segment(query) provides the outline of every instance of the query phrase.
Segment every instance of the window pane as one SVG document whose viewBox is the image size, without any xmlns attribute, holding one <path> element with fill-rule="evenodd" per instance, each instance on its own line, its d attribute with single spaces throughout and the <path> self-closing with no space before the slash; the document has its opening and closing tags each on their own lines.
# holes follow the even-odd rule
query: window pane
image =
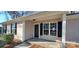
<svg viewBox="0 0 79 59">
<path fill-rule="evenodd" d="M 49 30 L 44 30 L 44 35 L 49 35 Z"/>
<path fill-rule="evenodd" d="M 50 35 L 55 36 L 56 36 L 56 31 L 50 30 Z"/>
<path fill-rule="evenodd" d="M 2 28 L 0 26 L 0 35 L 2 32 Z"/>
<path fill-rule="evenodd" d="M 44 35 L 49 35 L 49 23 L 45 23 L 44 26 Z"/>
<path fill-rule="evenodd" d="M 4 25 L 3 28 L 3 32 L 6 33 L 7 33 L 7 25 Z"/>
<path fill-rule="evenodd" d="M 49 28 L 49 23 L 45 24 L 44 25 L 44 30 L 50 29 Z"/>
<path fill-rule="evenodd" d="M 15 29 L 12 29 L 12 33 L 15 34 Z"/>
<path fill-rule="evenodd" d="M 50 28 L 51 30 L 55 29 L 56 31 L 56 23 L 50 23 Z"/>
<path fill-rule="evenodd" d="M 12 29 L 15 29 L 15 24 L 12 24 Z"/>
<path fill-rule="evenodd" d="M 15 31 L 14 24 L 12 24 L 12 33 L 15 34 Z"/>
<path fill-rule="evenodd" d="M 10 29 L 12 29 L 12 33 L 15 34 L 16 34 L 17 29 L 16 31 L 17 23 L 13 23 L 15 24 L 12 24 L 12 28 Z"/>
<path fill-rule="evenodd" d="M 50 23 L 50 35 L 55 36 L 56 36 L 56 23 Z"/>
</svg>

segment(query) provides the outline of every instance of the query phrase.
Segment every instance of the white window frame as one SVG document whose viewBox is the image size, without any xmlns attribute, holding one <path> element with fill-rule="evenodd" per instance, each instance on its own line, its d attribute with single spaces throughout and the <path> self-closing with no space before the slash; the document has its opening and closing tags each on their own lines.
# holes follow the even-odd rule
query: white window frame
<svg viewBox="0 0 79 59">
<path fill-rule="evenodd" d="M 49 34 L 47 35 L 52 36 L 54 35 L 50 35 L 50 23 L 56 23 L 56 37 L 58 33 L 58 27 L 57 29 L 58 25 L 57 22 L 43 22 L 43 32 L 42 30 L 43 34 L 44 35 L 45 35 L 44 32 L 44 24 L 49 24 Z"/>
<path fill-rule="evenodd" d="M 51 22 L 48 24 L 55 23 L 56 25 L 56 35 L 55 36 L 57 36 L 57 23 L 55 22 Z M 49 33 L 51 29 L 49 27 Z M 54 36 L 54 35 L 50 35 L 50 32 L 49 34 L 50 36 Z"/>
<path fill-rule="evenodd" d="M 58 23 L 56 22 L 44 22 L 42 23 L 43 25 L 43 29 L 42 27 L 43 31 L 42 29 L 43 34 L 41 36 L 40 33 L 40 23 L 35 23 L 33 25 L 33 37 L 35 37 L 34 34 L 34 26 L 37 24 L 39 25 L 39 38 L 44 35 L 47 36 L 52 36 L 54 35 L 50 35 L 50 23 L 56 23 L 56 37 L 58 33 L 58 29 L 57 26 L 58 28 Z M 45 35 L 44 32 L 44 24 L 49 24 L 49 28 L 48 31 L 49 31 L 48 35 Z"/>
<path fill-rule="evenodd" d="M 13 30 L 16 31 L 17 28 L 15 27 L 17 26 L 16 23 L 12 23 L 11 27 L 12 26 L 12 28 L 11 28 L 13 34 L 17 35 L 17 34 L 15 34 L 15 32 L 13 33 Z M 13 29 L 13 28 L 15 28 Z M 14 26 L 14 27 L 13 26 Z"/>
<path fill-rule="evenodd" d="M 44 22 L 43 25 L 43 35 L 45 35 L 44 32 L 44 24 L 49 24 L 49 22 Z M 49 32 L 49 29 L 48 30 Z M 48 34 L 49 36 L 49 33 Z"/>
</svg>

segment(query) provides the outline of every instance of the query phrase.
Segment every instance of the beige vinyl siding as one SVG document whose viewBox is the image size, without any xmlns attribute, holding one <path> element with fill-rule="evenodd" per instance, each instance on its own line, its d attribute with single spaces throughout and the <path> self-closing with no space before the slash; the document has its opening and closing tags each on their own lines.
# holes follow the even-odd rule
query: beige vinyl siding
<svg viewBox="0 0 79 59">
<path fill-rule="evenodd" d="M 17 34 L 15 35 L 14 36 L 15 39 L 18 39 L 23 40 L 23 23 L 22 22 L 18 22 L 17 25 Z M 7 27 L 7 34 L 10 34 L 11 32 L 11 24 L 8 24 Z"/>
<path fill-rule="evenodd" d="M 29 21 L 24 22 L 26 23 L 25 28 L 25 39 L 33 38 L 33 22 Z"/>
<path fill-rule="evenodd" d="M 17 34 L 15 35 L 15 39 L 18 39 L 23 40 L 23 23 L 21 22 L 22 23 L 17 23 Z"/>
<path fill-rule="evenodd" d="M 79 20 L 77 19 L 78 20 L 74 19 L 76 20 L 67 20 L 67 30 L 66 35 L 67 33 L 66 38 L 67 41 L 72 41 L 79 42 Z"/>
</svg>

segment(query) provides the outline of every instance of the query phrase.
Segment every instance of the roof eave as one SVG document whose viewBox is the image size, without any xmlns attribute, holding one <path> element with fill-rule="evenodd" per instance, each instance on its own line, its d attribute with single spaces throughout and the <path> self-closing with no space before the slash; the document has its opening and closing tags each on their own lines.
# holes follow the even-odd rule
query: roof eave
<svg viewBox="0 0 79 59">
<path fill-rule="evenodd" d="M 16 22 L 23 21 L 30 20 L 34 19 L 38 17 L 42 17 L 44 15 L 50 15 L 61 14 L 65 14 L 69 12 L 66 11 L 42 11 L 44 12 L 40 12 L 32 15 L 19 17 L 15 19 L 4 22 L 1 24 L 7 24 Z"/>
</svg>

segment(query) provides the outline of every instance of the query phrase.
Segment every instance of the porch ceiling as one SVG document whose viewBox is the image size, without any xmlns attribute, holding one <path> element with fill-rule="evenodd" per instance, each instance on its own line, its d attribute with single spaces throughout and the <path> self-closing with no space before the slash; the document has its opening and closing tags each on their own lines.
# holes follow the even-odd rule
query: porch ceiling
<svg viewBox="0 0 79 59">
<path fill-rule="evenodd" d="M 49 11 L 45 12 L 37 14 L 27 17 L 28 18 L 24 20 L 28 20 L 33 21 L 34 18 L 36 21 L 42 20 L 55 19 L 61 18 L 61 16 L 65 13 L 67 12 L 65 11 Z"/>
<path fill-rule="evenodd" d="M 54 16 L 56 15 L 52 16 L 44 16 L 36 18 L 30 19 L 28 20 L 31 21 L 35 21 L 33 22 L 39 21 L 50 20 L 57 20 L 61 19 L 61 16 L 59 15 Z"/>
</svg>

